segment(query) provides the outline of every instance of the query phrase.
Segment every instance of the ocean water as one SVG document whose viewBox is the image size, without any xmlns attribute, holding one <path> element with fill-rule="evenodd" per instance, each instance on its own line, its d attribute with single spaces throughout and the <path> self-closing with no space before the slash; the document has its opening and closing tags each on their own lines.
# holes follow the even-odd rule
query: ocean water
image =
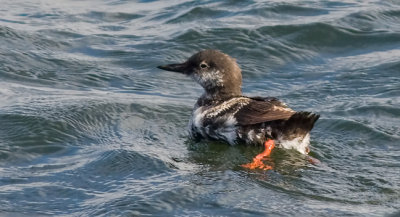
<svg viewBox="0 0 400 217">
<path fill-rule="evenodd" d="M 397 216 L 400 209 L 400 2 L 396 0 L 380 0 L 241 1 L 237 0 L 217 1 L 150 1 L 100 0 L 86 1 L 64 0 L 56 1 L 2 0 L 0 11 L 0 216 Z M 245 170 L 239 165 L 249 162 L 262 148 L 205 141 L 195 142 L 188 138 L 187 125 L 193 105 L 202 92 L 202 88 L 185 76 L 156 69 L 157 65 L 182 61 L 197 51 L 207 48 L 218 49 L 236 58 L 243 71 L 243 90 L 245 95 L 278 97 L 296 110 L 313 111 L 321 115 L 311 134 L 311 155 L 322 163 L 315 165 L 308 163 L 305 156 L 291 150 L 275 149 L 266 163 L 274 166 L 274 171 Z"/>
</svg>

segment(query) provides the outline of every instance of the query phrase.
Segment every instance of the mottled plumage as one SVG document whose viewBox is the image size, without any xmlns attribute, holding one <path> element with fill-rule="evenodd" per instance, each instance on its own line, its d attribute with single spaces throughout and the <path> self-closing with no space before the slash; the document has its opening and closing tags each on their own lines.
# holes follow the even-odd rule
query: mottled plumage
<svg viewBox="0 0 400 217">
<path fill-rule="evenodd" d="M 190 76 L 205 89 L 205 93 L 199 98 L 195 104 L 189 124 L 191 136 L 198 139 L 202 138 L 226 141 L 230 144 L 242 143 L 249 144 L 261 145 L 268 139 L 274 139 L 280 147 L 289 149 L 293 148 L 304 154 L 308 153 L 309 137 L 309 133 L 319 116 L 310 112 L 297 112 L 291 109 L 277 99 L 272 97 L 249 97 L 243 96 L 241 90 L 242 78 L 241 71 L 235 60 L 229 56 L 219 51 L 213 50 L 203 50 L 189 58 L 186 62 L 179 64 L 172 64 L 158 67 L 161 69 L 183 73 Z"/>
</svg>

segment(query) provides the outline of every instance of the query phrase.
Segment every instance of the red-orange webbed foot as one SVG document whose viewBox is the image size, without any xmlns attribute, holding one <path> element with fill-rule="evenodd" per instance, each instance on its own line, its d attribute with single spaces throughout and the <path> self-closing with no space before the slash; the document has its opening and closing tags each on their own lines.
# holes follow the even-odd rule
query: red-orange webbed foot
<svg viewBox="0 0 400 217">
<path fill-rule="evenodd" d="M 264 158 L 270 155 L 273 148 L 275 147 L 274 140 L 268 140 L 264 143 L 265 149 L 262 153 L 261 153 L 254 157 L 252 162 L 250 163 L 241 165 L 242 167 L 250 169 L 254 169 L 259 168 L 265 170 L 273 169 L 271 166 L 265 165 L 262 161 Z"/>
</svg>

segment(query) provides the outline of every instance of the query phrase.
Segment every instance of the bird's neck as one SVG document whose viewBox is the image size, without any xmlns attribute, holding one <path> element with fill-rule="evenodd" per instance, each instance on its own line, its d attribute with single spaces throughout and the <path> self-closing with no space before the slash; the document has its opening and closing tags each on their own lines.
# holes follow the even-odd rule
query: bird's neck
<svg viewBox="0 0 400 217">
<path fill-rule="evenodd" d="M 228 100 L 235 97 L 239 97 L 242 96 L 241 88 L 233 89 L 217 88 L 219 89 L 210 89 L 205 91 L 202 96 L 198 99 L 197 104 L 197 105 L 202 106 L 207 105 L 211 105 L 215 103 L 219 103 L 219 102 Z"/>
</svg>

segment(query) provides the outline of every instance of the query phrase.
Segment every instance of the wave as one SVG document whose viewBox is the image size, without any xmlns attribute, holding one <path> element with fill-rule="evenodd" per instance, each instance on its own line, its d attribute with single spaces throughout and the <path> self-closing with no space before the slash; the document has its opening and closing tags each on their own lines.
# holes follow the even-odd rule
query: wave
<svg viewBox="0 0 400 217">
<path fill-rule="evenodd" d="M 360 144 L 373 145 L 377 142 L 382 141 L 386 141 L 391 145 L 390 141 L 394 141 L 400 138 L 397 131 L 391 132 L 384 129 L 386 128 L 379 127 L 366 123 L 367 121 L 360 120 L 342 119 L 331 119 L 323 119 L 318 122 L 318 126 L 319 130 L 325 131 L 330 133 L 341 137 L 341 139 L 347 139 L 351 141 L 357 140 Z"/>
</svg>

